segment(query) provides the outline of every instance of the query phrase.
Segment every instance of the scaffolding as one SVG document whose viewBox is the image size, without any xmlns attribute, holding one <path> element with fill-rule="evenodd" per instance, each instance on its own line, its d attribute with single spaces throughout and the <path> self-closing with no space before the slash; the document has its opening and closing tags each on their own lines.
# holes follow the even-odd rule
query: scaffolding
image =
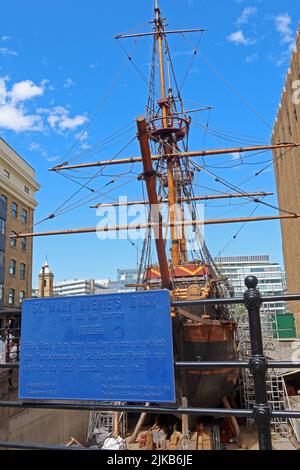
<svg viewBox="0 0 300 470">
<path fill-rule="evenodd" d="M 114 412 L 91 411 L 90 413 L 88 430 L 87 439 L 87 443 L 90 444 L 95 429 L 103 431 L 112 436 L 114 429 Z M 127 413 L 123 412 L 118 415 L 118 427 L 119 435 L 125 439 L 127 432 Z M 104 404 L 116 404 L 113 402 L 108 402 Z M 99 404 L 96 401 L 95 404 Z"/>
<path fill-rule="evenodd" d="M 261 319 L 263 339 L 265 354 L 268 359 L 273 359 L 280 360 L 280 349 L 279 334 L 277 326 L 276 315 L 263 309 L 261 312 Z M 282 411 L 286 408 L 287 394 L 282 371 L 273 369 L 269 369 L 266 378 L 269 403 L 273 410 L 278 411 Z M 246 312 L 241 312 L 237 315 L 238 327 L 238 347 L 240 359 L 248 361 L 251 356 L 251 349 L 248 316 Z M 247 409 L 252 408 L 255 404 L 255 391 L 253 377 L 249 369 L 243 369 L 240 376 L 240 391 L 243 408 Z M 273 418 L 271 422 L 273 436 L 279 438 L 288 438 L 290 434 L 288 419 L 282 418 Z M 252 430 L 255 420 L 251 417 L 247 419 L 248 430 Z"/>
</svg>

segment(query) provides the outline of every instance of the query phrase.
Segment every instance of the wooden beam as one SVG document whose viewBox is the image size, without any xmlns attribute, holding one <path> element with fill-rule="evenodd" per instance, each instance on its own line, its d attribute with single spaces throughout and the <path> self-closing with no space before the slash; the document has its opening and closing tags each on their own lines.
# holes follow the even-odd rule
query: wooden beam
<svg viewBox="0 0 300 470">
<path fill-rule="evenodd" d="M 145 230 L 149 228 L 156 228 L 160 225 L 157 223 L 146 223 L 144 224 L 134 224 L 117 226 L 103 227 L 80 228 L 76 229 L 69 229 L 43 232 L 21 233 L 9 236 L 11 239 L 16 238 L 27 238 L 51 236 L 77 234 L 94 233 L 113 232 L 135 230 Z M 300 216 L 296 215 L 267 216 L 229 219 L 218 219 L 187 221 L 183 221 L 175 222 L 174 226 L 190 226 L 199 225 L 203 226 L 208 225 L 212 225 L 229 224 L 268 221 L 291 219 L 298 219 Z M 171 224 L 163 221 L 162 226 L 168 228 Z"/>
<path fill-rule="evenodd" d="M 186 451 L 188 450 L 189 440 L 189 415 L 187 414 L 183 414 L 182 417 L 182 435 L 181 444 L 180 446 L 182 450 Z M 188 408 L 188 401 L 186 397 L 182 397 L 182 408 Z"/>
<path fill-rule="evenodd" d="M 180 307 L 181 308 L 176 308 L 176 310 L 180 316 L 182 316 L 188 319 L 199 323 L 201 320 L 201 316 L 198 316 L 189 312 L 185 309 Z"/>
<path fill-rule="evenodd" d="M 134 38 L 138 38 L 148 36 L 156 36 L 158 32 L 154 31 L 153 32 L 139 33 L 128 35 L 124 35 L 120 34 L 114 37 L 114 39 L 121 39 Z M 208 30 L 204 29 L 185 29 L 183 30 L 174 30 L 164 31 L 160 33 L 164 35 L 175 34 L 189 33 L 204 32 Z"/>
<path fill-rule="evenodd" d="M 179 202 L 203 201 L 227 199 L 259 197 L 263 197 L 270 196 L 274 195 L 274 193 L 259 192 L 255 193 L 234 194 L 211 195 L 205 196 L 192 197 L 188 199 L 186 198 L 179 198 Z M 123 207 L 139 205 L 148 205 L 150 201 L 130 201 L 132 202 L 110 203 L 101 203 L 94 205 L 90 206 L 90 208 L 97 208 L 101 207 L 103 208 L 114 207 Z M 168 199 L 163 199 L 158 203 L 163 204 L 168 203 Z"/>
<path fill-rule="evenodd" d="M 144 116 L 137 118 L 138 135 L 143 159 L 144 176 L 149 200 L 154 209 L 152 216 L 155 220 L 156 224 L 155 231 L 155 239 L 157 254 L 161 275 L 162 289 L 172 289 L 172 284 L 169 268 L 168 259 L 167 260 L 165 241 L 163 235 L 163 226 L 159 206 L 158 197 L 156 189 L 156 176 L 152 164 L 151 155 L 148 132 L 146 120 Z"/>
<path fill-rule="evenodd" d="M 128 443 L 132 443 L 131 444 L 136 442 L 138 435 L 142 428 L 147 416 L 147 414 L 148 413 L 144 412 L 142 413 L 141 413 L 140 417 L 132 435 L 129 437 L 128 442 Z M 145 405 L 146 407 L 149 406 L 150 406 L 150 403 L 148 401 Z"/>
<path fill-rule="evenodd" d="M 300 146 L 300 144 L 292 143 L 284 143 L 278 144 L 265 146 L 243 147 L 219 149 L 203 151 L 183 152 L 168 155 L 168 157 L 187 158 L 202 157 L 206 157 L 218 155 L 223 155 L 235 153 L 256 152 L 267 150 L 286 149 L 290 149 L 295 148 Z M 111 165 L 125 164 L 142 163 L 142 157 L 130 157 L 123 159 L 116 159 L 105 161 L 92 162 L 88 163 L 72 165 L 65 164 L 59 165 L 55 167 L 49 169 L 49 171 L 58 171 L 84 168 L 108 166 Z M 151 157 L 152 161 L 156 161 L 160 160 L 165 157 L 162 155 L 152 155 Z"/>
</svg>

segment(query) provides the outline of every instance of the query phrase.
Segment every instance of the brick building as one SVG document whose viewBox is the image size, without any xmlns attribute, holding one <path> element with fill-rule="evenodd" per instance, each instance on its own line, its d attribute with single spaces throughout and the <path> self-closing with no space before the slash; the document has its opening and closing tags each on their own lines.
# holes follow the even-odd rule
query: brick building
<svg viewBox="0 0 300 470">
<path fill-rule="evenodd" d="M 0 138 L 0 307 L 7 307 L 11 308 L 20 306 L 22 299 L 31 296 L 32 286 L 32 239 L 11 239 L 9 235 L 19 233 L 32 226 L 34 217 L 34 211 L 37 205 L 35 198 L 35 194 L 40 188 L 35 178 L 35 170 L 23 160 L 4 140 Z"/>
<path fill-rule="evenodd" d="M 273 142 L 291 142 L 300 143 L 300 30 L 298 31 L 296 46 L 292 54 L 291 65 L 287 74 L 285 86 L 283 91 L 273 132 Z M 281 208 L 300 214 L 300 148 L 296 148 L 289 151 L 276 150 L 273 155 L 276 178 L 279 203 Z M 281 223 L 287 285 L 289 293 L 296 293 L 300 292 L 300 219 L 295 220 L 283 220 Z M 291 303 L 289 307 L 295 316 L 297 326 L 298 336 L 300 336 L 300 302 L 296 303 Z"/>
</svg>

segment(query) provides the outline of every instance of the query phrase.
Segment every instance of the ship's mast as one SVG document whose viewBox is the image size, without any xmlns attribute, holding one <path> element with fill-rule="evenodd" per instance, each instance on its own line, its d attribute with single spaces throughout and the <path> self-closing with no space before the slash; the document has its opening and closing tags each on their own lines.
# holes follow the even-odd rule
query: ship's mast
<svg viewBox="0 0 300 470">
<path fill-rule="evenodd" d="M 176 220 L 176 213 L 179 208 L 180 203 L 176 193 L 175 179 L 174 178 L 175 167 L 174 163 L 175 159 L 172 155 L 176 149 L 176 143 L 172 131 L 170 127 L 168 118 L 172 116 L 172 105 L 170 101 L 170 94 L 172 97 L 172 90 L 169 84 L 169 97 L 167 97 L 166 90 L 165 67 L 164 54 L 163 50 L 165 38 L 164 35 L 164 24 L 158 4 L 158 0 L 155 0 L 155 29 L 159 62 L 161 93 L 161 98 L 159 102 L 162 114 L 162 125 L 165 130 L 170 129 L 170 132 L 165 132 L 163 142 L 163 152 L 167 159 L 168 196 L 169 211 L 170 215 L 171 236 L 172 250 L 171 248 L 172 258 L 172 263 L 173 267 L 178 266 L 182 260 L 186 261 L 185 243 L 180 242 L 180 241 L 176 235 L 177 231 L 174 224 Z M 184 253 L 181 253 L 181 248 L 184 248 Z M 184 234 L 183 236 L 182 240 L 184 240 Z"/>
<path fill-rule="evenodd" d="M 268 217 L 253 217 L 230 219 L 197 220 L 196 212 L 191 212 L 192 220 L 178 220 L 177 214 L 181 214 L 185 202 L 191 205 L 198 200 L 248 197 L 256 203 L 263 203 L 256 196 L 266 197 L 269 193 L 246 193 L 236 190 L 236 194 L 229 194 L 206 196 L 196 196 L 191 189 L 192 185 L 193 173 L 190 162 L 192 158 L 225 155 L 235 153 L 240 154 L 246 152 L 261 152 L 267 150 L 283 149 L 282 157 L 292 149 L 300 147 L 300 143 L 290 142 L 278 142 L 271 145 L 257 145 L 249 147 L 241 147 L 205 150 L 189 151 L 187 147 L 189 128 L 192 120 L 186 114 L 200 110 L 184 111 L 175 75 L 167 39 L 168 35 L 202 32 L 206 30 L 200 29 L 167 30 L 158 5 L 158 0 L 155 0 L 155 8 L 154 27 L 151 32 L 132 34 L 122 34 L 115 37 L 117 39 L 153 37 L 154 41 L 152 72 L 148 105 L 147 120 L 144 116 L 137 119 L 138 134 L 141 150 L 141 156 L 133 156 L 121 159 L 113 158 L 107 161 L 101 161 L 71 165 L 65 162 L 54 167 L 49 171 L 61 172 L 69 170 L 97 167 L 106 167 L 112 165 L 143 163 L 143 172 L 142 176 L 147 186 L 148 200 L 141 203 L 150 205 L 152 214 L 147 224 L 135 225 L 71 229 L 37 233 L 38 232 L 23 233 L 11 236 L 11 238 L 29 238 L 33 237 L 116 231 L 125 230 L 154 230 L 156 246 L 162 288 L 171 289 L 177 285 L 172 283 L 172 274 L 176 279 L 175 268 L 187 263 L 187 256 L 185 227 L 194 227 L 207 225 L 245 223 L 269 220 L 298 219 L 300 215 L 279 208 L 279 211 L 287 214 Z M 163 234 L 165 229 L 171 229 L 172 251 L 171 267 L 169 264 L 166 249 L 166 244 Z M 157 56 L 159 63 L 159 70 L 161 97 L 157 102 L 159 109 L 154 103 Z M 163 222 L 160 210 L 161 204 L 168 204 L 170 216 L 170 223 Z M 205 245 L 199 252 L 202 261 L 208 260 L 213 261 Z M 161 191 L 158 198 L 157 182 L 161 178 L 161 186 L 167 187 L 168 193 Z M 157 145 L 158 152 L 152 156 L 150 149 L 150 140 Z M 171 72 L 172 72 L 178 95 L 173 95 Z M 168 66 L 168 86 L 166 82 L 166 62 Z M 53 213 L 48 216 L 47 220 L 53 219 L 57 214 Z M 176 108 L 178 100 L 181 106 L 180 113 Z M 158 162 L 156 172 L 153 166 L 153 162 Z M 180 149 L 182 140 L 185 141 L 184 149 Z M 139 202 L 133 201 L 127 205 L 134 205 Z M 155 213 L 153 218 L 153 208 Z M 145 243 L 149 242 L 148 238 Z"/>
</svg>

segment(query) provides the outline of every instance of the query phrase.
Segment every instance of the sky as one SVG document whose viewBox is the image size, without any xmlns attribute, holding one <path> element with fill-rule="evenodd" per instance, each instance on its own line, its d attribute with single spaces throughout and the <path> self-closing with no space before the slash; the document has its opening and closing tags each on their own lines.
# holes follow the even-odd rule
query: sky
<svg viewBox="0 0 300 470">
<path fill-rule="evenodd" d="M 111 159 L 122 150 L 120 157 L 139 155 L 134 119 L 145 112 L 152 46 L 151 39 L 127 40 L 120 45 L 113 37 L 119 33 L 148 31 L 153 14 L 153 0 L 113 0 L 109 2 L 57 0 L 39 2 L 11 0 L 1 5 L 0 41 L 0 135 L 35 168 L 41 190 L 36 196 L 39 204 L 35 218 L 37 223 L 49 216 L 80 188 L 78 182 L 87 186 L 65 205 L 55 218 L 38 225 L 35 229 L 43 231 L 68 228 L 97 226 L 100 217 L 89 207 L 92 203 L 114 201 L 121 195 L 137 200 L 142 197 L 141 185 L 137 181 L 140 167 L 109 167 L 96 178 L 94 169 L 68 175 L 76 178 L 77 183 L 47 169 L 63 162 L 72 161 L 84 162 Z M 205 33 L 170 38 L 170 48 L 186 109 L 210 106 L 212 110 L 193 114 L 190 138 L 190 150 L 239 146 L 248 143 L 264 144 L 270 142 L 272 129 L 295 39 L 299 18 L 299 9 L 296 0 L 160 0 L 160 6 L 170 28 L 205 28 Z M 127 240 L 100 240 L 94 235 L 77 235 L 66 237 L 39 238 L 34 241 L 34 286 L 40 268 L 47 256 L 57 280 L 93 277 L 97 279 L 115 278 L 117 268 L 136 267 L 136 256 L 141 253 L 141 242 L 137 241 L 134 246 Z M 249 158 L 232 155 L 196 161 L 205 167 L 195 178 L 195 191 L 199 194 L 207 194 L 213 191 L 231 192 L 225 185 L 215 181 L 216 175 L 245 191 L 276 191 L 271 152 Z M 205 229 L 205 237 L 213 256 L 268 254 L 274 262 L 283 262 L 280 222 L 264 222 L 259 224 L 220 226 Z M 249 216 L 255 208 L 254 202 L 243 201 L 207 203 L 204 209 L 206 218 Z M 259 206 L 255 215 L 275 215 L 276 210 Z M 276 195 L 267 200 L 272 205 L 278 206 Z M 74 202 L 69 212 L 61 212 Z M 209 132 L 203 132 L 203 127 L 209 127 Z"/>
</svg>

